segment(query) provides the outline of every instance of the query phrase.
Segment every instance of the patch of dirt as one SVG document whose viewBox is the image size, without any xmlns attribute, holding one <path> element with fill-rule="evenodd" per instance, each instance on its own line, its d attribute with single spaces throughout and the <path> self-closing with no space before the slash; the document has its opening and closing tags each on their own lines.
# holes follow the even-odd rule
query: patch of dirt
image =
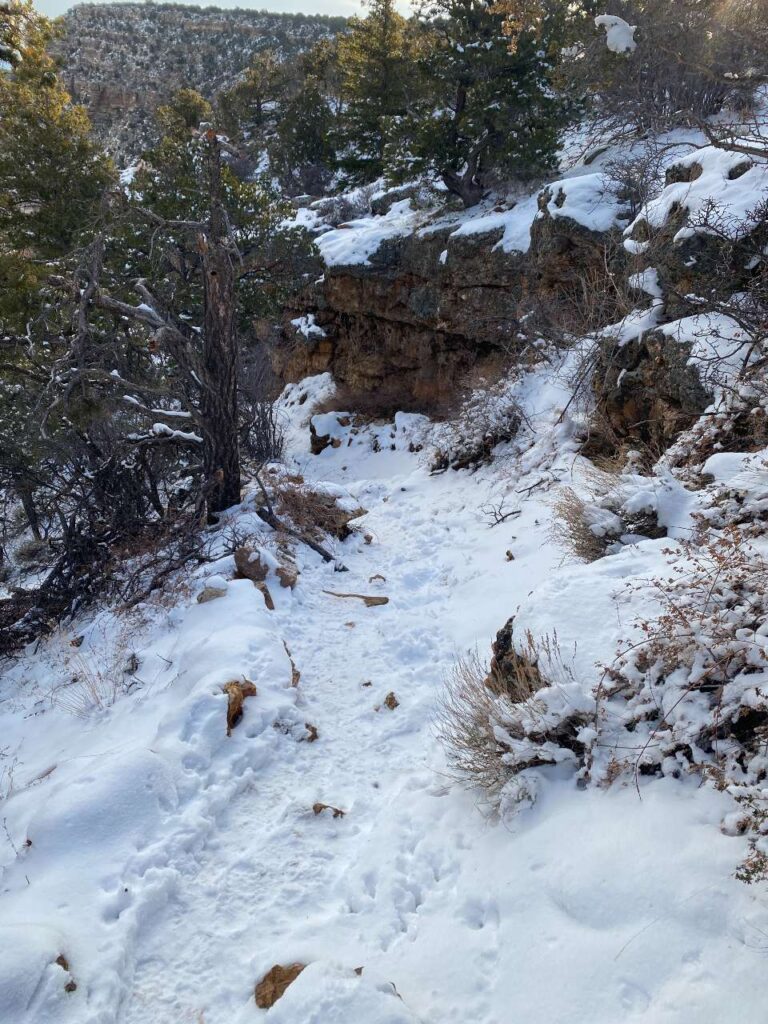
<svg viewBox="0 0 768 1024">
<path fill-rule="evenodd" d="M 298 962 L 286 966 L 274 965 L 255 987 L 255 1001 L 258 1008 L 269 1009 L 281 998 L 287 989 L 296 979 L 307 965 Z"/>
<path fill-rule="evenodd" d="M 231 735 L 232 730 L 240 721 L 242 717 L 244 700 L 248 697 L 257 696 L 257 689 L 255 684 L 247 680 L 241 681 L 233 681 L 224 685 L 223 690 L 228 696 L 227 721 L 227 736 Z"/>
<path fill-rule="evenodd" d="M 366 607 L 372 607 L 385 605 L 389 603 L 389 598 L 384 596 L 377 596 L 365 595 L 354 593 L 349 593 L 335 592 L 328 590 L 323 590 L 323 593 L 339 598 L 353 598 L 361 600 L 365 603 Z"/>
<path fill-rule="evenodd" d="M 346 815 L 345 811 L 331 805 L 317 801 L 313 806 L 313 811 L 316 816 L 327 810 L 331 811 L 334 819 L 338 818 L 342 818 Z"/>
</svg>

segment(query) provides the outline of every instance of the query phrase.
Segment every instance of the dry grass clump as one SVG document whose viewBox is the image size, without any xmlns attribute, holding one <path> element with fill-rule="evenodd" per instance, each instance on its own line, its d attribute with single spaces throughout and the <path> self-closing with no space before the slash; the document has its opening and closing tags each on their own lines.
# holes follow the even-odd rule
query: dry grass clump
<svg viewBox="0 0 768 1024">
<path fill-rule="evenodd" d="M 489 797 L 493 797 L 514 773 L 514 769 L 505 763 L 504 756 L 511 749 L 500 736 L 499 724 L 506 718 L 505 711 L 512 705 L 524 704 L 546 684 L 536 664 L 532 641 L 529 637 L 529 654 L 521 654 L 511 647 L 505 652 L 503 665 L 495 659 L 489 670 L 476 651 L 458 658 L 449 673 L 437 713 L 437 737 L 446 751 L 450 773 L 461 783 L 481 790 Z"/>
<path fill-rule="evenodd" d="M 437 721 L 437 738 L 445 749 L 451 774 L 461 782 L 475 786 L 489 794 L 499 790 L 509 774 L 502 761 L 506 748 L 494 735 L 493 718 L 497 696 L 486 684 L 487 670 L 476 651 L 457 659 L 451 670 L 439 705 Z"/>
<path fill-rule="evenodd" d="M 114 704 L 123 689 L 123 673 L 116 663 L 108 664 L 92 664 L 79 654 L 71 656 L 69 677 L 67 681 L 54 687 L 50 694 L 51 703 L 78 718 L 88 718 L 92 713 L 103 711 Z"/>
<path fill-rule="evenodd" d="M 566 550 L 570 554 L 581 561 L 592 562 L 604 557 L 611 538 L 604 536 L 599 536 L 593 531 L 588 514 L 588 504 L 569 486 L 562 490 L 553 507 L 555 515 L 552 530 L 553 536 Z"/>
<path fill-rule="evenodd" d="M 363 508 L 344 509 L 338 503 L 336 496 L 314 488 L 298 476 L 285 476 L 274 482 L 274 502 L 279 515 L 288 519 L 298 531 L 318 542 L 328 535 L 342 541 L 351 535 L 354 529 L 350 524 L 365 513 Z"/>
<path fill-rule="evenodd" d="M 620 473 L 629 462 L 636 471 L 645 475 L 650 474 L 653 467 L 666 452 L 665 444 L 643 439 L 639 436 L 625 437 L 620 436 L 607 417 L 597 409 L 589 418 L 586 434 L 579 453 L 591 461 L 596 468 L 606 473 Z"/>
</svg>

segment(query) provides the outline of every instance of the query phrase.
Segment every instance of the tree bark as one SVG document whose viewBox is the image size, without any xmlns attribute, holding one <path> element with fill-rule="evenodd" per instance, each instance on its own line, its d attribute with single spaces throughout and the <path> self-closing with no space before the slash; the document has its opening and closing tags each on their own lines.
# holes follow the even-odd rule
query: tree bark
<svg viewBox="0 0 768 1024">
<path fill-rule="evenodd" d="M 449 192 L 459 197 L 467 210 L 478 203 L 483 197 L 485 189 L 475 180 L 472 172 L 460 175 L 450 169 L 442 172 L 442 180 Z"/>
<path fill-rule="evenodd" d="M 211 207 L 208 224 L 198 237 L 198 249 L 201 256 L 203 281 L 202 368 L 203 373 L 200 409 L 200 421 L 203 437 L 203 458 L 204 488 L 209 518 L 240 502 L 241 476 L 239 450 L 237 385 L 238 357 L 235 312 L 235 275 L 229 248 L 229 230 L 221 196 L 221 151 L 214 132 L 209 132 L 207 158 Z"/>
</svg>

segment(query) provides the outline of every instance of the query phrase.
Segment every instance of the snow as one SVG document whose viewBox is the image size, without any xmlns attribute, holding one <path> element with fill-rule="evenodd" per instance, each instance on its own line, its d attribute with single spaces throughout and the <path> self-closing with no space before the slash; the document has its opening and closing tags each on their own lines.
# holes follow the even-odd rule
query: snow
<svg viewBox="0 0 768 1024">
<path fill-rule="evenodd" d="M 119 180 L 121 185 L 127 188 L 133 185 L 136 175 L 139 171 L 139 167 L 135 162 L 120 171 Z"/>
<path fill-rule="evenodd" d="M 606 35 L 606 46 L 612 52 L 619 54 L 629 54 L 635 51 L 637 46 L 634 36 L 637 26 L 631 26 L 620 17 L 613 15 L 601 15 L 594 18 L 595 27 L 605 27 Z"/>
<path fill-rule="evenodd" d="M 314 314 L 307 314 L 307 315 L 292 319 L 291 323 L 302 336 L 308 339 L 319 337 L 325 337 L 326 333 L 316 322 Z"/>
<path fill-rule="evenodd" d="M 658 604 L 651 589 L 639 585 L 665 569 L 670 539 L 633 543 L 593 564 L 569 564 L 552 526 L 552 505 L 560 485 L 581 486 L 575 439 L 581 414 L 566 408 L 576 352 L 511 379 L 505 391 L 533 425 L 476 473 L 429 474 L 428 445 L 440 443 L 441 429 L 413 413 L 357 431 L 341 412 L 314 416 L 317 432 L 331 431 L 341 444 L 310 457 L 307 426 L 315 403 L 334 394 L 328 374 L 288 386 L 281 402 L 293 469 L 325 491 L 367 509 L 360 532 L 332 549 L 349 570 L 341 575 L 303 546 L 295 549 L 300 575 L 294 591 L 269 580 L 274 612 L 249 580 L 234 579 L 225 529 L 249 533 L 267 565 L 275 566 L 274 534 L 255 516 L 254 493 L 209 537 L 214 559 L 126 618 L 104 611 L 72 625 L 7 670 L 0 684 L 0 726 L 3 736 L 3 809 L 0 990 L 8 1024 L 248 1024 L 263 1019 L 280 1024 L 498 1024 L 506 1022 L 737 1024 L 762 1018 L 768 912 L 761 887 L 747 888 L 732 877 L 747 849 L 733 822 L 737 807 L 731 796 L 693 778 L 622 779 L 610 786 L 579 789 L 573 764 L 555 746 L 550 766 L 526 770 L 505 792 L 500 822 L 482 816 L 475 794 L 452 784 L 433 731 L 436 701 L 456 653 L 476 649 L 483 655 L 508 616 L 538 637 L 556 635 L 569 678 L 539 696 L 543 713 L 555 718 L 571 707 L 591 712 L 599 670 Z M 633 509 L 654 508 L 684 536 L 703 497 L 675 480 L 623 477 L 621 503 Z M 253 987 L 274 963 L 309 965 L 271 1010 L 256 1009 Z M 224 683 L 247 679 L 257 685 L 240 725 L 226 736 Z M 758 465 L 715 458 L 704 467 L 722 482 Z M 521 514 L 493 528 L 482 509 L 503 498 Z M 326 591 L 388 596 L 389 604 L 369 608 Z M 317 801 L 343 809 L 344 817 L 312 813 Z M 318 728 L 318 741 L 308 744 L 305 722 Z M 207 588 L 220 594 L 200 605 L 195 598 Z M 593 743 L 597 732 L 585 724 L 578 736 Z M 302 677 L 295 687 L 286 646 Z M 124 668 L 131 652 L 139 659 L 133 675 Z M 392 711 L 382 703 L 390 691 L 400 702 Z"/>
<path fill-rule="evenodd" d="M 692 181 L 676 181 L 667 185 L 658 196 L 646 203 L 625 233 L 629 237 L 638 225 L 644 224 L 657 229 L 663 227 L 674 210 L 681 209 L 687 212 L 689 222 L 680 228 L 675 236 L 675 241 L 681 241 L 698 232 L 705 233 L 718 229 L 733 241 L 747 234 L 757 225 L 755 211 L 761 201 L 768 197 L 768 161 L 712 146 L 702 146 L 684 157 L 673 159 L 671 167 L 688 170 Z M 709 226 L 705 223 L 707 216 L 716 218 Z"/>
<path fill-rule="evenodd" d="M 530 247 L 531 226 L 540 214 L 541 189 L 529 194 L 490 197 L 471 209 L 447 214 L 436 206 L 414 207 L 410 199 L 399 200 L 383 215 L 364 215 L 332 228 L 323 219 L 321 202 L 310 208 L 301 208 L 285 225 L 302 227 L 311 232 L 327 267 L 366 265 L 384 241 L 412 234 L 425 236 L 447 228 L 449 247 L 440 254 L 440 263 L 445 264 L 449 259 L 451 239 L 501 232 L 501 237 L 493 243 L 493 248 L 508 253 L 526 253 Z M 618 200 L 609 176 L 576 163 L 565 177 L 546 186 L 549 195 L 547 209 L 552 217 L 568 217 L 590 230 L 605 231 L 616 227 L 625 228 L 628 219 L 626 205 Z M 682 140 L 685 133 L 679 133 L 680 142 L 665 140 L 670 150 L 691 144 Z M 615 154 L 615 147 L 609 147 L 602 160 Z M 357 195 L 353 190 L 349 195 L 350 201 Z"/>
<path fill-rule="evenodd" d="M 366 976 L 358 976 L 351 968 L 319 961 L 308 965 L 286 994 L 266 1015 L 271 1024 L 326 1024 L 330 1021 L 364 1022 L 368 1024 L 416 1024 L 417 1019 L 407 1009 L 391 983 L 381 980 L 376 984 L 370 982 Z"/>
<path fill-rule="evenodd" d="M 601 232 L 607 231 L 617 226 L 627 224 L 626 205 L 615 197 L 609 180 L 601 172 L 587 173 L 551 184 L 546 188 L 548 214 L 554 218 L 568 218 L 592 231 Z"/>
<path fill-rule="evenodd" d="M 665 324 L 660 329 L 664 335 L 691 346 L 690 364 L 696 367 L 703 383 L 718 393 L 724 388 L 732 386 L 746 362 L 753 357 L 753 339 L 732 317 L 718 313 L 700 313 Z"/>
<path fill-rule="evenodd" d="M 749 454 L 734 452 L 722 452 L 711 456 L 707 459 L 702 468 L 702 473 L 711 476 L 719 483 L 738 488 L 746 481 L 754 482 L 761 479 L 763 491 L 768 483 L 768 476 L 765 472 L 768 468 L 768 448 L 761 451 Z"/>
<path fill-rule="evenodd" d="M 538 211 L 538 196 L 535 194 L 518 200 L 510 210 L 488 212 L 484 210 L 478 214 L 470 215 L 452 232 L 450 237 L 460 237 L 486 233 L 494 230 L 503 229 L 503 235 L 494 247 L 506 252 L 527 252 L 530 246 L 530 229 Z"/>
<path fill-rule="evenodd" d="M 202 437 L 194 432 L 187 432 L 174 429 L 161 422 L 155 422 L 152 426 L 152 433 L 157 436 L 161 436 L 184 441 L 188 441 L 202 444 Z M 152 410 L 155 411 L 163 411 L 161 410 Z M 175 415 L 171 413 L 168 415 Z"/>
<path fill-rule="evenodd" d="M 279 403 L 288 449 L 286 473 L 364 515 L 346 542 L 328 540 L 332 564 L 299 544 L 292 553 L 299 573 L 294 589 L 279 586 L 284 544 L 258 516 L 258 486 L 205 535 L 208 563 L 189 568 L 132 611 L 94 610 L 54 633 L 0 673 L 0 1016 L 2 1024 L 323 1024 L 630 1024 L 742 1024 L 763 1019 L 768 920 L 765 882 L 747 888 L 733 876 L 749 852 L 736 785 L 719 789 L 706 780 L 707 755 L 694 742 L 708 714 L 707 695 L 691 689 L 703 667 L 675 662 L 662 688 L 632 660 L 674 585 L 696 571 L 696 532 L 725 508 L 768 510 L 768 452 L 716 452 L 684 478 L 665 465 L 602 474 L 579 456 L 591 398 L 574 399 L 572 382 L 602 336 L 622 344 L 650 329 L 686 346 L 719 411 L 754 341 L 730 317 L 705 312 L 666 323 L 658 272 L 647 266 L 629 279 L 644 307 L 561 353 L 541 343 L 541 361 L 468 398 L 459 425 L 400 411 L 390 423 L 359 424 L 332 401 L 337 388 L 327 373 L 287 386 Z M 612 151 L 533 195 L 488 199 L 473 210 L 446 214 L 398 200 L 387 212 L 330 229 L 317 208 L 298 210 L 292 222 L 311 230 L 327 267 L 367 265 L 386 240 L 444 229 L 448 240 L 434 267 L 451 266 L 451 240 L 491 232 L 503 252 L 526 252 L 540 206 L 593 232 L 625 227 L 628 217 L 601 166 Z M 508 765 L 527 765 L 504 785 L 495 815 L 477 791 L 458 786 L 435 735 L 440 698 L 457 657 L 475 651 L 485 660 L 495 634 L 513 615 L 515 641 L 531 636 L 547 685 L 493 723 Z M 629 237 L 640 220 L 660 228 L 677 202 L 695 218 L 712 198 L 723 204 L 737 234 L 750 228 L 749 212 L 768 184 L 766 165 L 704 146 L 680 159 L 685 133 L 668 141 L 677 166 L 702 168 L 695 180 L 667 185 L 626 230 L 626 249 L 640 256 L 646 244 Z M 767 618 L 745 604 L 734 638 L 748 653 L 745 672 L 724 684 L 718 715 L 765 708 Z M 432 472 L 432 459 L 509 415 L 519 409 L 520 431 L 475 472 Z M 555 508 L 566 487 L 583 500 L 586 526 L 606 544 L 606 556 L 584 564 L 569 549 Z M 274 963 L 308 966 L 271 1010 L 257 1010 L 253 988 Z M 235 578 L 232 540 L 244 536 L 266 571 L 274 611 L 249 580 Z M 253 682 L 241 723 L 226 735 L 226 684 Z M 634 49 L 633 26 L 603 15 L 607 45 L 617 53 Z M 189 413 L 156 409 L 152 435 L 200 441 L 159 421 Z M 620 666 L 634 690 L 605 697 L 603 682 Z M 309 313 L 291 322 L 307 340 L 325 333 Z M 335 442 L 316 457 L 309 453 L 309 427 Z M 570 747 L 549 737 L 570 716 L 575 722 Z M 353 595 L 387 597 L 387 603 L 368 607 Z M 645 516 L 667 530 L 664 538 L 642 524 Z M 492 512 L 503 505 L 511 518 L 494 525 Z M 611 776 L 612 759 L 637 767 Z M 690 746 L 690 764 L 674 744 L 679 738 Z"/>
<path fill-rule="evenodd" d="M 345 266 L 359 264 L 369 264 L 371 257 L 384 241 L 408 234 L 414 229 L 414 212 L 409 198 L 394 203 L 387 213 L 378 217 L 365 217 L 352 220 L 336 229 L 328 231 L 318 236 L 315 242 L 327 266 Z"/>
<path fill-rule="evenodd" d="M 531 226 L 540 212 L 538 191 L 509 200 L 509 208 L 499 209 L 495 200 L 488 200 L 472 209 L 448 216 L 435 217 L 435 209 L 413 209 L 409 198 L 396 202 L 385 215 L 360 217 L 336 228 L 324 231 L 317 211 L 298 210 L 296 222 L 317 233 L 315 241 L 327 267 L 369 265 L 370 259 L 384 241 L 413 233 L 427 235 L 442 228 L 449 228 L 449 247 L 439 259 L 444 264 L 450 252 L 450 239 L 502 231 L 501 237 L 492 247 L 507 253 L 529 251 Z M 624 227 L 627 221 L 625 206 L 612 195 L 610 183 L 603 174 L 579 167 L 567 178 L 547 186 L 551 195 L 547 208 L 552 217 L 569 217 L 592 231 L 605 231 L 617 226 Z"/>
</svg>

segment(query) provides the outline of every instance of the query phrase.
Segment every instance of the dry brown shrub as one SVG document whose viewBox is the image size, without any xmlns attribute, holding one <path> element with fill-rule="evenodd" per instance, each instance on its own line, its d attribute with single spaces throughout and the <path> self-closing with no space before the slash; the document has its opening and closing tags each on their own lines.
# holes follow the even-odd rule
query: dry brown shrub
<svg viewBox="0 0 768 1024">
<path fill-rule="evenodd" d="M 348 538 L 353 532 L 354 528 L 350 524 L 365 513 L 365 509 L 357 508 L 349 511 L 340 507 L 335 496 L 315 489 L 309 484 L 284 477 L 274 482 L 274 499 L 278 515 L 287 518 L 297 530 L 316 541 L 322 541 L 324 537 L 330 536 L 342 541 Z"/>
<path fill-rule="evenodd" d="M 451 669 L 438 707 L 436 729 L 438 739 L 445 749 L 451 775 L 464 785 L 482 790 L 489 798 L 497 793 L 514 772 L 502 759 L 510 748 L 497 738 L 495 725 L 499 719 L 499 702 L 516 705 L 528 701 L 545 684 L 536 663 L 532 638 L 528 637 L 529 651 L 523 655 L 512 648 L 505 656 L 504 671 L 489 670 L 476 651 L 458 658 Z"/>
<path fill-rule="evenodd" d="M 631 460 L 634 470 L 645 475 L 649 474 L 654 466 L 664 454 L 666 450 L 663 443 L 645 440 L 637 436 L 628 438 L 620 436 L 602 412 L 595 410 L 589 418 L 585 437 L 579 453 L 591 461 L 598 469 L 608 473 L 620 472 Z"/>
<path fill-rule="evenodd" d="M 51 640 L 52 649 L 58 648 L 65 678 L 53 685 L 48 695 L 51 704 L 79 718 L 87 718 L 112 706 L 121 695 L 129 691 L 132 684 L 127 666 L 130 660 L 129 655 L 131 648 L 131 622 L 125 619 L 116 638 L 112 640 L 105 634 L 102 644 L 88 655 L 79 652 L 77 638 L 73 641 L 70 634 L 61 628 Z"/>
<path fill-rule="evenodd" d="M 552 535 L 566 550 L 570 554 L 581 561 L 592 562 L 604 556 L 611 539 L 605 536 L 597 536 L 591 529 L 587 513 L 588 504 L 571 488 L 566 486 L 560 493 L 553 507 L 555 517 L 552 527 Z"/>
</svg>

